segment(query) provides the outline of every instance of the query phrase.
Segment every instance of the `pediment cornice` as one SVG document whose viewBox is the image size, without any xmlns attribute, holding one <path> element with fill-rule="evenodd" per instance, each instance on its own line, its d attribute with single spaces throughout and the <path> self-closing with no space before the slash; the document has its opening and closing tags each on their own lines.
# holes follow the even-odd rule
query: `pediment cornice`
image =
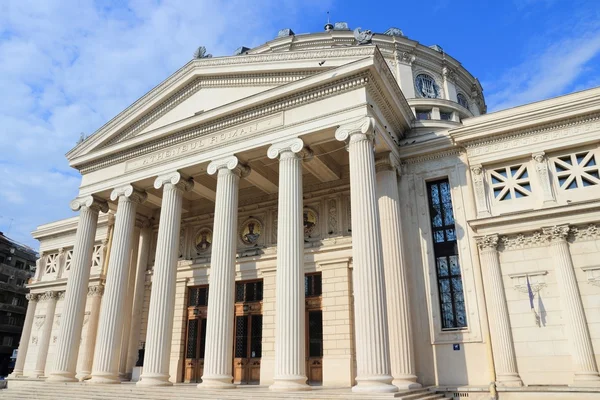
<svg viewBox="0 0 600 400">
<path fill-rule="evenodd" d="M 165 101 L 171 104 L 175 101 L 172 97 L 179 99 L 183 95 L 192 95 L 188 92 L 197 84 L 194 80 L 203 76 L 203 82 L 214 85 L 247 85 L 284 84 L 336 66 L 346 62 L 351 62 L 361 58 L 372 56 L 378 51 L 373 45 L 359 47 L 301 51 L 199 59 L 192 60 L 100 128 L 85 140 L 67 153 L 67 157 L 71 160 L 105 144 L 121 133 L 131 125 L 135 125 L 148 116 L 158 107 Z M 316 59 L 333 61 L 321 67 L 317 64 L 293 63 Z M 247 67 L 253 64 L 257 66 L 251 70 Z"/>
<path fill-rule="evenodd" d="M 409 128 L 412 117 L 412 112 L 382 56 L 375 48 L 369 48 L 375 52 L 373 57 L 338 67 L 336 74 L 322 73 L 299 82 L 294 82 L 249 98 L 243 99 L 184 120 L 179 123 L 147 132 L 139 136 L 131 135 L 129 140 L 120 135 L 122 140 L 106 147 L 102 147 L 86 156 L 72 161 L 72 165 L 84 173 L 90 172 L 122 161 L 216 132 L 228 129 L 302 105 L 320 100 L 362 87 L 366 87 L 389 124 L 388 130 L 392 137 L 398 138 Z M 187 91 L 182 91 L 180 96 L 188 96 Z"/>
</svg>

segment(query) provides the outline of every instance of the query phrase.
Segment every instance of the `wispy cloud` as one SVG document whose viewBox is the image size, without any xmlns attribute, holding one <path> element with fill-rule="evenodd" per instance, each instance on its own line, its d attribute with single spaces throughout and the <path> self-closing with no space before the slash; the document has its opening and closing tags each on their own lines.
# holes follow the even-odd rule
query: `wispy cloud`
<svg viewBox="0 0 600 400">
<path fill-rule="evenodd" d="M 594 79 L 585 79 L 584 75 L 590 77 L 596 77 L 600 71 L 597 60 L 600 56 L 600 29 L 594 29 L 574 37 L 565 38 L 529 55 L 526 59 L 516 66 L 507 70 L 497 81 L 486 82 L 484 86 L 487 92 L 486 99 L 491 111 L 508 108 L 514 106 L 532 102 L 563 94 L 567 92 L 590 87 Z M 582 77 L 587 81 L 583 86 L 579 81 Z"/>
<path fill-rule="evenodd" d="M 79 183 L 77 174 L 70 173 L 64 154 L 73 147 L 81 132 L 89 134 L 188 61 L 197 47 L 204 44 L 213 55 L 228 55 L 241 45 L 254 46 L 274 37 L 281 24 L 293 24 L 301 6 L 323 14 L 330 1 L 262 0 L 253 1 L 251 8 L 246 0 L 218 0 L 189 2 L 185 0 L 152 1 L 132 0 L 112 3 L 72 0 L 56 0 L 34 1 L 0 1 L 0 149 L 0 230 L 6 231 L 12 217 L 10 236 L 21 242 L 36 245 L 29 233 L 39 224 L 74 215 L 67 206 L 76 195 Z"/>
</svg>

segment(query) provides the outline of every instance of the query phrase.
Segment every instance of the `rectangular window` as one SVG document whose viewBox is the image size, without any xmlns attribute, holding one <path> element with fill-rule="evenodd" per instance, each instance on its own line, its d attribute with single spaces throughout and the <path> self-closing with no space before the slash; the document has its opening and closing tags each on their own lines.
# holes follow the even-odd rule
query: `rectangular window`
<svg viewBox="0 0 600 400">
<path fill-rule="evenodd" d="M 323 357 L 323 330 L 322 315 L 322 311 L 312 311 L 308 313 L 308 323 L 309 327 L 308 331 L 309 339 L 309 350 L 308 348 L 309 357 Z"/>
<path fill-rule="evenodd" d="M 261 281 L 245 282 L 237 282 L 236 285 L 235 302 L 246 302 L 263 301 L 263 283 L 261 279 Z"/>
<path fill-rule="evenodd" d="M 419 120 L 430 120 L 431 118 L 431 110 L 416 110 L 416 118 Z"/>
<path fill-rule="evenodd" d="M 5 257 L 1 255 L 0 256 L 0 263 L 5 263 Z"/>
<path fill-rule="evenodd" d="M 13 337 L 11 336 L 4 336 L 3 339 L 2 345 L 5 346 L 12 346 L 13 342 Z"/>
<path fill-rule="evenodd" d="M 450 112 L 440 112 L 440 119 L 442 120 L 451 121 L 452 119 L 452 113 Z"/>
<path fill-rule="evenodd" d="M 189 288 L 188 299 L 188 307 L 202 307 L 208 305 L 208 299 L 209 289 L 207 285 L 202 287 L 195 287 Z"/>
<path fill-rule="evenodd" d="M 20 269 L 24 269 L 24 267 L 25 265 L 23 261 L 16 261 L 16 268 Z"/>
<path fill-rule="evenodd" d="M 322 295 L 322 280 L 321 273 L 305 275 L 305 297 L 316 297 Z"/>
<path fill-rule="evenodd" d="M 442 329 L 459 329 L 467 326 L 465 305 L 455 226 L 450 189 L 449 179 L 444 179 L 427 183 L 434 253 L 436 264 L 436 271 L 441 313 Z"/>
</svg>

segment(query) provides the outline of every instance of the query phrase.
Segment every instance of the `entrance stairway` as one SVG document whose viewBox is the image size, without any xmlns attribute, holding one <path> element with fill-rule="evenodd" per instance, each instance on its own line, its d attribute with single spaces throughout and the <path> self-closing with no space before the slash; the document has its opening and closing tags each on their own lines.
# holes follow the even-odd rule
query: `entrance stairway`
<svg viewBox="0 0 600 400">
<path fill-rule="evenodd" d="M 69 399 L 86 400 L 130 400 L 134 399 L 165 400 L 169 399 L 186 400 L 208 399 L 212 400 L 247 399 L 311 399 L 315 400 L 372 399 L 428 400 L 443 399 L 445 395 L 433 393 L 427 389 L 419 389 L 390 394 L 360 394 L 351 392 L 347 387 L 338 389 L 317 387 L 310 391 L 289 393 L 273 392 L 264 386 L 244 386 L 229 390 L 202 390 L 197 388 L 195 384 L 179 384 L 169 387 L 140 388 L 131 383 L 125 383 L 118 385 L 93 385 L 82 383 L 48 383 L 36 381 L 34 382 L 20 382 L 17 386 L 8 382 L 8 388 L 0 391 L 0 399 L 21 399 L 25 400 L 44 399 L 52 399 L 65 400 Z"/>
</svg>

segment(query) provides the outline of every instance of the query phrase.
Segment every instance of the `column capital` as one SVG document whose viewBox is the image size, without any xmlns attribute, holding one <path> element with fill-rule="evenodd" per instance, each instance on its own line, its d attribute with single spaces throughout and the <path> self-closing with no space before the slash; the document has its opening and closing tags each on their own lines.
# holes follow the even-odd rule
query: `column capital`
<svg viewBox="0 0 600 400">
<path fill-rule="evenodd" d="M 39 294 L 31 293 L 27 293 L 25 297 L 28 302 L 37 302 L 40 300 L 40 296 Z"/>
<path fill-rule="evenodd" d="M 117 200 L 119 197 L 123 196 L 127 198 L 131 201 L 142 204 L 146 200 L 147 196 L 146 192 L 135 188 L 131 184 L 127 184 L 116 188 L 111 192 L 110 199 L 113 201 Z"/>
<path fill-rule="evenodd" d="M 184 177 L 179 171 L 174 171 L 166 174 L 160 175 L 156 179 L 154 183 L 154 188 L 159 189 L 166 184 L 172 184 L 176 188 L 183 191 L 189 191 L 193 188 L 194 184 L 193 179 Z"/>
<path fill-rule="evenodd" d="M 250 168 L 242 164 L 236 156 L 229 156 L 221 159 L 213 160 L 208 166 L 207 171 L 209 175 L 213 175 L 222 169 L 226 169 L 239 176 L 243 178 L 247 176 L 250 172 Z"/>
<path fill-rule="evenodd" d="M 545 151 L 544 153 L 543 151 L 541 152 L 532 153 L 532 158 L 535 162 L 539 163 L 543 163 L 546 159 Z"/>
<path fill-rule="evenodd" d="M 88 291 L 87 295 L 88 297 L 97 296 L 102 296 L 104 292 L 104 285 L 100 284 L 101 285 L 97 285 L 88 287 Z"/>
<path fill-rule="evenodd" d="M 355 120 L 339 126 L 335 133 L 335 138 L 339 141 L 345 141 L 355 135 L 358 135 L 356 140 L 370 140 L 374 138 L 374 126 L 375 128 L 374 118 L 366 116 Z"/>
<path fill-rule="evenodd" d="M 499 235 L 497 234 L 492 234 L 490 235 L 486 235 L 482 237 L 476 237 L 475 239 L 480 251 L 489 250 L 497 251 L 497 248 L 499 240 Z"/>
<path fill-rule="evenodd" d="M 90 196 L 79 197 L 71 201 L 70 208 L 74 211 L 79 211 L 83 207 L 97 211 L 108 212 L 108 205 L 106 201 L 97 197 L 93 195 L 88 195 Z"/>
<path fill-rule="evenodd" d="M 390 152 L 385 153 L 377 154 L 375 160 L 375 166 L 376 172 L 389 171 L 396 171 L 399 175 L 400 173 L 399 169 L 400 165 Z"/>
<path fill-rule="evenodd" d="M 282 153 L 289 152 L 297 154 L 297 157 L 303 157 L 305 154 L 304 149 L 304 143 L 302 139 L 298 138 L 293 139 L 272 144 L 269 148 L 267 152 L 268 157 L 271 159 L 279 158 Z"/>
<path fill-rule="evenodd" d="M 55 291 L 47 291 L 42 295 L 40 296 L 40 300 L 43 301 L 45 301 L 53 299 L 57 299 L 58 297 L 59 292 Z"/>
<path fill-rule="evenodd" d="M 566 239 L 570 231 L 570 226 L 567 224 L 561 225 L 550 227 L 546 227 L 542 228 L 543 234 L 547 236 L 548 239 L 552 242 L 562 242 L 566 241 Z"/>
<path fill-rule="evenodd" d="M 478 164 L 470 166 L 470 168 L 473 174 L 478 176 L 482 174 L 483 170 L 483 166 L 481 164 Z"/>
</svg>

